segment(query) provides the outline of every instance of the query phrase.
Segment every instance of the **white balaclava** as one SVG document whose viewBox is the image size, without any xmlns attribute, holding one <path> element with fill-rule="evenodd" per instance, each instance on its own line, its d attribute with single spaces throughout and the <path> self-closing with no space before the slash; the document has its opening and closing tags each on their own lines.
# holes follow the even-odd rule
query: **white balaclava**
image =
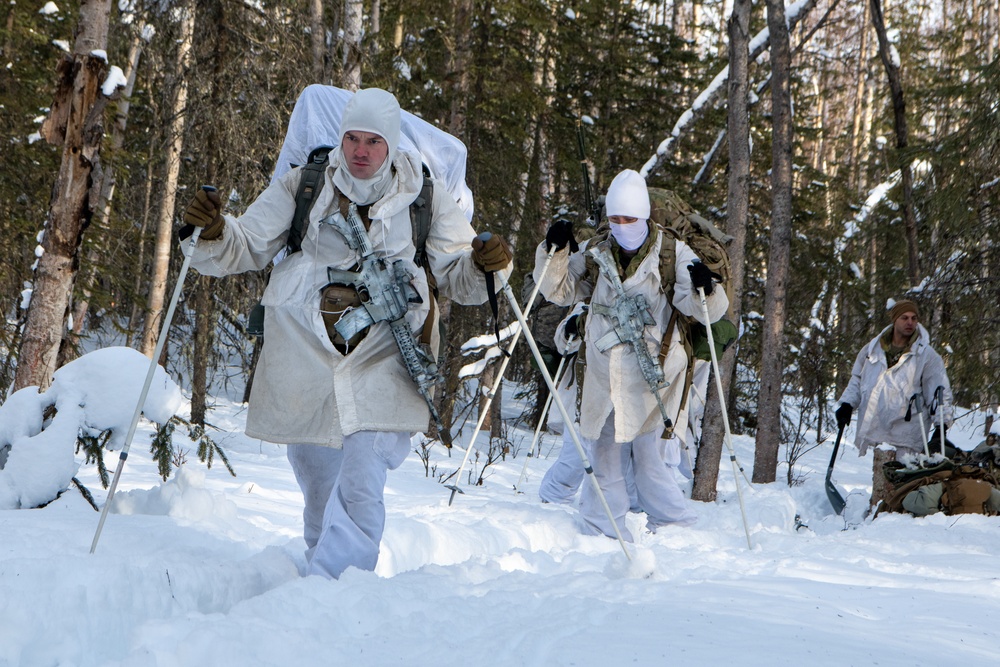
<svg viewBox="0 0 1000 667">
<path fill-rule="evenodd" d="M 343 135 L 350 131 L 358 131 L 374 133 L 385 139 L 388 147 L 387 157 L 375 175 L 368 179 L 359 179 L 352 176 L 343 161 L 334 174 L 334 182 L 345 196 L 360 204 L 371 204 L 384 195 L 392 179 L 392 164 L 396 156 L 400 140 L 401 114 L 399 103 L 393 94 L 379 88 L 371 88 L 358 91 L 348 102 L 343 113 L 340 126 L 341 132 L 341 145 L 343 145 Z"/>
<path fill-rule="evenodd" d="M 622 248 L 628 252 L 638 249 L 648 237 L 648 220 L 650 213 L 650 200 L 645 180 L 637 171 L 626 169 L 619 173 L 613 180 L 607 192 L 605 205 L 607 216 L 637 217 L 636 223 L 624 224 L 610 223 L 611 233 Z"/>
</svg>

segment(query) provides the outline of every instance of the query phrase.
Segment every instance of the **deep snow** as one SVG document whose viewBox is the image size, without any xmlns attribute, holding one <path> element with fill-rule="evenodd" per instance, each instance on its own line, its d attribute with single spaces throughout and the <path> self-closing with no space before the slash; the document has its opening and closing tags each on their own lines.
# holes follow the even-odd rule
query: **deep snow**
<svg viewBox="0 0 1000 667">
<path fill-rule="evenodd" d="M 387 522 L 381 559 L 375 573 L 350 570 L 337 582 L 302 576 L 301 496 L 281 447 L 243 436 L 245 406 L 219 400 L 209 418 L 238 475 L 233 479 L 220 463 L 207 472 L 179 429 L 174 443 L 192 451 L 179 473 L 162 484 L 147 453 L 152 425 L 142 421 L 95 555 L 88 554 L 99 516 L 74 488 L 41 510 L 0 510 L 0 666 L 380 665 L 838 665 L 994 665 L 998 660 L 995 628 L 1000 620 L 996 554 L 1000 553 L 1000 518 L 886 515 L 849 531 L 832 512 L 822 486 L 832 442 L 809 452 L 797 466 L 805 484 L 790 489 L 782 483 L 743 489 L 754 548 L 748 551 L 731 469 L 724 459 L 717 503 L 697 503 L 699 524 L 648 534 L 638 514 L 628 520 L 637 539 L 628 562 L 615 540 L 578 534 L 572 508 L 540 504 L 534 491 L 556 452 L 531 461 L 524 494 L 514 494 L 524 454 L 496 464 L 483 487 L 466 486 L 449 508 L 448 493 L 415 453 L 389 477 L 386 494 Z M 871 463 L 848 444 L 833 476 L 845 490 L 869 491 Z M 959 411 L 963 417 L 948 437 L 967 450 L 981 441 L 982 414 Z M 439 474 L 457 469 L 464 452 L 434 447 L 429 465 Z M 737 456 L 749 473 L 753 460 L 751 438 L 735 437 Z M 104 502 L 94 466 L 84 466 L 77 476 Z M 533 430 L 514 428 L 511 437 L 523 452 Z M 562 438 L 546 434 L 541 451 L 558 448 Z M 510 404 L 508 417 L 517 417 L 522 406 Z"/>
</svg>

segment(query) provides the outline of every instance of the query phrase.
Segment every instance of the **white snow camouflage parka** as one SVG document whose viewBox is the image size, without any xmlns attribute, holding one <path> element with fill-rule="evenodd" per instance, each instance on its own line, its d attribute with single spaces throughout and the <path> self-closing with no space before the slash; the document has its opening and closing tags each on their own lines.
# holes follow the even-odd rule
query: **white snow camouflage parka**
<svg viewBox="0 0 1000 667">
<path fill-rule="evenodd" d="M 944 386 L 944 422 L 949 426 L 953 420 L 952 393 L 942 358 L 931 346 L 927 330 L 921 324 L 917 324 L 918 339 L 891 369 L 887 368 L 886 356 L 880 344 L 880 338 L 893 328 L 891 323 L 860 350 L 853 367 L 851 378 L 838 403 L 847 403 L 857 411 L 857 431 L 855 440 L 863 457 L 869 446 L 884 443 L 916 452 L 923 452 L 926 438 L 940 419 L 940 413 L 934 416 L 932 425 L 929 414 L 923 413 L 925 434 L 921 429 L 920 417 L 914 408 L 909 423 L 904 419 L 911 399 L 917 392 L 921 392 L 926 406 L 931 406 L 937 387 Z"/>
<path fill-rule="evenodd" d="M 359 258 L 336 229 L 319 221 L 337 210 L 333 175 L 343 157 L 341 150 L 333 150 L 324 177 L 326 182 L 311 212 L 300 250 L 275 265 L 261 303 L 265 306 L 265 338 L 251 393 L 246 434 L 274 443 L 341 446 L 345 436 L 361 430 L 414 432 L 426 429 L 430 412 L 405 367 L 387 322 L 373 324 L 366 337 L 344 357 L 329 340 L 319 309 L 321 289 L 328 284 L 327 267 L 352 270 Z M 238 219 L 228 215 L 221 238 L 197 244 L 191 264 L 205 275 L 219 276 L 262 269 L 286 246 L 301 170 L 295 169 L 273 182 Z M 409 206 L 419 194 L 423 181 L 419 155 L 400 150 L 393 161 L 394 177 L 385 195 L 371 206 L 369 235 L 375 252 L 391 260 L 403 259 L 423 303 L 411 306 L 406 318 L 415 332 L 420 329 L 428 313 L 430 300 L 425 272 L 415 265 Z M 470 244 L 476 233 L 445 187 L 433 188 L 432 221 L 426 244 L 427 260 L 441 294 L 463 305 L 482 304 L 487 298 L 484 274 L 472 261 Z M 436 352 L 438 341 L 436 321 L 433 325 L 432 347 Z"/>
<path fill-rule="evenodd" d="M 635 353 L 629 345 L 619 344 L 601 353 L 593 343 L 614 329 L 611 318 L 598 315 L 591 308 L 586 317 L 584 336 L 586 362 L 580 412 L 580 427 L 582 436 L 596 442 L 610 413 L 614 410 L 615 442 L 630 442 L 640 435 L 662 427 L 662 418 L 654 396 L 642 374 Z M 656 324 L 645 327 L 645 342 L 653 359 L 657 361 L 665 331 L 674 308 L 703 322 L 700 300 L 693 288 L 687 266 L 699 258 L 686 243 L 667 237 L 649 221 L 650 233 L 629 266 L 638 265 L 622 282 L 628 296 L 644 295 Z M 544 276 L 540 274 L 548 254 L 544 242 L 537 247 L 534 276 L 545 298 L 559 305 L 571 305 L 579 301 L 612 306 L 616 297 L 612 284 L 601 274 L 593 286 L 586 281 L 586 246 L 600 239 L 591 239 L 581 245 L 580 251 L 572 254 L 565 248 L 555 253 Z M 682 396 L 687 359 L 675 326 L 668 353 L 663 361 L 664 379 L 670 384 L 659 393 L 671 420 L 677 413 Z M 662 289 L 660 273 L 660 245 L 663 241 L 676 243 L 674 298 L 671 305 Z M 720 288 L 707 297 L 709 316 L 713 323 L 724 316 L 729 304 L 725 290 Z M 673 426 L 676 432 L 686 428 L 686 415 L 680 415 Z"/>
</svg>

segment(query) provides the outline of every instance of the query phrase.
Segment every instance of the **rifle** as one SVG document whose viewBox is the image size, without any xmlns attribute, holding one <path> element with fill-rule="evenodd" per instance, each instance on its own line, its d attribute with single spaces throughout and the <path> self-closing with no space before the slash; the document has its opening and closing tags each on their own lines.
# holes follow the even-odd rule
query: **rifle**
<svg viewBox="0 0 1000 667">
<path fill-rule="evenodd" d="M 594 197 L 593 189 L 590 177 L 589 163 L 586 155 L 585 140 L 582 121 L 577 120 L 577 130 L 578 148 L 583 176 L 585 204 L 588 224 L 592 226 L 596 227 L 600 221 L 601 207 L 601 202 Z"/>
<path fill-rule="evenodd" d="M 662 367 L 653 360 L 644 338 L 644 328 L 655 323 L 644 295 L 628 296 L 618 274 L 614 259 L 610 256 L 606 242 L 588 249 L 600 268 L 600 272 L 608 279 L 615 291 L 616 297 L 613 307 L 591 302 L 590 309 L 597 314 L 607 316 L 615 322 L 613 330 L 595 342 L 595 346 L 602 352 L 621 343 L 628 344 L 635 353 L 641 371 L 655 399 L 664 422 L 665 430 L 665 437 L 672 437 L 673 424 L 660 397 L 660 391 L 670 385 L 665 380 Z"/>
<path fill-rule="evenodd" d="M 414 276 L 404 268 L 402 259 L 389 264 L 384 258 L 376 256 L 357 210 L 357 206 L 352 202 L 349 207 L 346 221 L 339 211 L 321 221 L 332 226 L 345 237 L 350 248 L 360 254 L 360 270 L 356 272 L 328 267 L 327 272 L 330 283 L 350 285 L 358 292 L 363 308 L 350 309 L 344 313 L 334 326 L 346 341 L 364 329 L 380 321 L 387 321 L 408 372 L 428 406 L 433 419 L 440 427 L 440 419 L 433 402 L 431 391 L 438 379 L 437 368 L 431 356 L 419 346 L 405 317 L 410 304 L 423 302 L 411 283 Z"/>
</svg>

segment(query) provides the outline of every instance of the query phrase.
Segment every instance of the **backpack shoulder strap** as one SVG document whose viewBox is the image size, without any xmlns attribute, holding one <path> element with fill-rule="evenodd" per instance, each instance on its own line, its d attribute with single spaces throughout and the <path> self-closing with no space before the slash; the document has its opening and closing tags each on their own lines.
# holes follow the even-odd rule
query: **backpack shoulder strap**
<svg viewBox="0 0 1000 667">
<path fill-rule="evenodd" d="M 589 252 L 585 252 L 585 271 L 583 279 L 593 287 L 596 287 L 600 271 L 598 265 Z M 606 222 L 599 224 L 594 232 L 587 241 L 587 245 L 588 249 L 608 240 L 610 236 L 610 225 Z"/>
<path fill-rule="evenodd" d="M 320 146 L 313 150 L 310 154 L 306 164 L 300 167 L 302 173 L 295 197 L 295 209 L 292 220 L 287 245 L 289 254 L 299 252 L 311 209 L 323 187 L 325 181 L 323 175 L 329 160 L 328 154 L 332 148 L 328 146 Z"/>
<path fill-rule="evenodd" d="M 661 242 L 659 252 L 659 270 L 662 289 L 672 304 L 676 275 L 676 241 L 681 239 L 677 230 L 671 227 L 666 227 L 662 225 L 655 225 L 661 233 Z"/>
<path fill-rule="evenodd" d="M 414 261 L 420 267 L 426 267 L 426 242 L 429 235 L 432 217 L 433 191 L 433 181 L 425 164 L 423 170 L 423 184 L 419 195 L 410 206 L 410 214 L 414 246 L 416 250 Z"/>
</svg>

